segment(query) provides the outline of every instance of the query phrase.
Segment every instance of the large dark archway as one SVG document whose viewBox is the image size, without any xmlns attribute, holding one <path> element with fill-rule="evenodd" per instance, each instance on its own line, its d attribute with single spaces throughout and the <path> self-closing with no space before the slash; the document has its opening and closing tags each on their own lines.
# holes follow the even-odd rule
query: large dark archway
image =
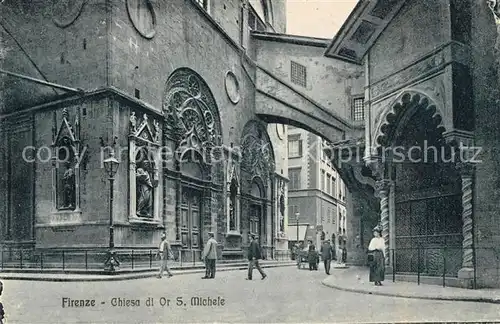
<svg viewBox="0 0 500 324">
<path fill-rule="evenodd" d="M 441 116 L 435 105 L 425 95 L 413 92 L 404 93 L 388 115 L 376 140 L 379 145 L 378 151 L 385 164 L 382 177 L 392 181 L 391 194 L 388 199 L 391 211 L 394 215 L 394 224 L 391 224 L 393 239 L 391 248 L 395 248 L 394 268 L 396 272 L 418 272 L 430 275 L 440 275 L 445 274 L 456 276 L 462 264 L 462 226 L 461 179 L 456 167 L 459 157 L 455 155 L 454 148 L 447 144 L 443 135 L 444 129 Z M 382 227 L 389 221 L 382 210 Z"/>
<path fill-rule="evenodd" d="M 248 244 L 248 235 L 256 230 L 265 255 L 272 252 L 274 241 L 274 217 L 273 213 L 276 200 L 274 193 L 275 178 L 274 174 L 275 170 L 275 159 L 274 152 L 265 124 L 256 120 L 251 120 L 245 126 L 242 133 L 242 138 L 240 174 L 242 202 L 241 205 L 241 231 L 243 235 L 243 245 Z"/>
</svg>

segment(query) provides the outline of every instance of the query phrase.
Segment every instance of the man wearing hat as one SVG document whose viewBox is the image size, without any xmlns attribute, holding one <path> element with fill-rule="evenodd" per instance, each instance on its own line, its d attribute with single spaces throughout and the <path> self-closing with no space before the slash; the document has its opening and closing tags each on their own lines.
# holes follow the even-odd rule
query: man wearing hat
<svg viewBox="0 0 500 324">
<path fill-rule="evenodd" d="M 248 268 L 248 275 L 247 280 L 252 280 L 253 269 L 255 266 L 260 273 L 263 281 L 267 276 L 260 266 L 259 261 L 262 257 L 261 248 L 258 242 L 258 236 L 254 233 L 250 234 L 252 240 L 249 247 L 248 252 L 249 265 Z"/>
<path fill-rule="evenodd" d="M 162 277 L 164 270 L 166 270 L 168 275 L 168 277 L 172 277 L 172 274 L 168 266 L 168 259 L 173 259 L 173 254 L 169 243 L 166 239 L 166 233 L 162 233 L 161 236 L 161 240 L 158 251 L 158 255 L 161 261 L 159 272 L 157 276 L 158 279 L 162 278 Z"/>
<path fill-rule="evenodd" d="M 321 251 L 322 261 L 323 259 L 326 274 L 329 275 L 330 271 L 331 261 L 335 252 L 334 251 L 331 245 L 329 240 L 326 240 L 321 247 Z"/>
<path fill-rule="evenodd" d="M 206 244 L 203 253 L 203 259 L 205 260 L 206 272 L 205 276 L 201 279 L 213 279 L 215 276 L 216 267 L 217 251 L 217 242 L 214 238 L 214 232 L 208 232 L 209 239 Z"/>
</svg>

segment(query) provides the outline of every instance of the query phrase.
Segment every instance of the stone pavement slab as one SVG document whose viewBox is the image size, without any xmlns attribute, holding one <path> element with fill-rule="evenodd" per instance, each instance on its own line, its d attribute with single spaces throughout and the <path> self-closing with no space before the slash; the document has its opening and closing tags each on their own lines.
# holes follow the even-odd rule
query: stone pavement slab
<svg viewBox="0 0 500 324">
<path fill-rule="evenodd" d="M 158 271 L 158 267 L 150 269 L 139 269 L 135 272 L 126 270 L 122 273 L 110 274 L 99 274 L 91 273 L 85 274 L 83 269 L 73 269 L 73 271 L 61 272 L 55 272 L 52 270 L 45 271 L 32 269 L 28 272 L 0 272 L 0 279 L 7 280 L 19 280 L 42 281 L 76 282 L 81 281 L 115 281 L 148 278 L 156 276 Z M 198 273 L 204 273 L 205 271 L 203 264 L 197 264 L 193 266 L 186 266 L 180 267 L 172 266 L 171 270 L 174 275 L 180 275 Z M 238 263 L 236 264 L 219 264 L 216 271 L 247 270 L 247 263 Z M 270 268 L 279 267 L 296 266 L 296 262 L 291 262 L 263 261 L 261 264 L 262 268 Z"/>
<path fill-rule="evenodd" d="M 332 269 L 331 275 L 322 281 L 323 285 L 344 291 L 376 295 L 409 298 L 439 300 L 464 301 L 490 303 L 500 304 L 500 289 L 476 289 L 476 290 L 425 284 L 418 284 L 414 282 L 393 281 L 386 274 L 386 279 L 383 283 L 383 286 L 377 286 L 369 282 L 369 272 L 368 268 L 360 267 L 351 267 L 347 269 Z"/>
</svg>

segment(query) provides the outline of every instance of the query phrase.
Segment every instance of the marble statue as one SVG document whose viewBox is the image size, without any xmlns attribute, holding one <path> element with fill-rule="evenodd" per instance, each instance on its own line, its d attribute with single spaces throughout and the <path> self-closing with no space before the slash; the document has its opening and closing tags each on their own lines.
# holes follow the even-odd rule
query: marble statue
<svg viewBox="0 0 500 324">
<path fill-rule="evenodd" d="M 141 217 L 153 217 L 151 213 L 152 211 L 152 206 L 153 198 L 152 200 L 153 188 L 153 184 L 150 178 L 149 173 L 142 168 L 137 168 L 136 173 L 136 193 L 137 205 L 136 214 Z"/>
<path fill-rule="evenodd" d="M 75 205 L 75 173 L 72 167 L 70 162 L 66 162 L 66 169 L 64 173 L 62 178 L 63 186 L 63 201 L 62 208 L 73 208 Z"/>
</svg>

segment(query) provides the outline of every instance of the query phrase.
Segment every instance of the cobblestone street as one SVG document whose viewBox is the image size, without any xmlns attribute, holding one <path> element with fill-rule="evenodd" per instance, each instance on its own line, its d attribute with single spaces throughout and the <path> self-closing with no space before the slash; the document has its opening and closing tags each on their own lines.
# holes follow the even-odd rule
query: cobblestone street
<svg viewBox="0 0 500 324">
<path fill-rule="evenodd" d="M 75 282 L 65 283 L 4 280 L 3 300 L 7 316 L 7 323 L 140 323 L 221 322 L 325 322 L 336 323 L 406 321 L 483 321 L 500 319 L 500 305 L 483 303 L 404 299 L 344 292 L 323 286 L 320 282 L 326 277 L 323 271 L 298 270 L 294 267 L 265 269 L 269 276 L 263 282 L 255 271 L 253 281 L 245 281 L 245 271 L 219 272 L 215 280 L 200 280 L 201 274 L 178 275 L 160 280 L 155 278 L 111 282 Z M 198 297 L 224 298 L 224 306 L 191 306 L 191 297 Z M 63 297 L 74 299 L 95 299 L 95 307 L 62 307 Z M 139 300 L 140 306 L 112 306 L 122 303 L 124 299 Z M 154 300 L 154 306 L 145 306 L 149 296 Z M 72 302 L 66 299 L 66 306 Z M 170 306 L 166 305 L 168 298 Z"/>
</svg>

